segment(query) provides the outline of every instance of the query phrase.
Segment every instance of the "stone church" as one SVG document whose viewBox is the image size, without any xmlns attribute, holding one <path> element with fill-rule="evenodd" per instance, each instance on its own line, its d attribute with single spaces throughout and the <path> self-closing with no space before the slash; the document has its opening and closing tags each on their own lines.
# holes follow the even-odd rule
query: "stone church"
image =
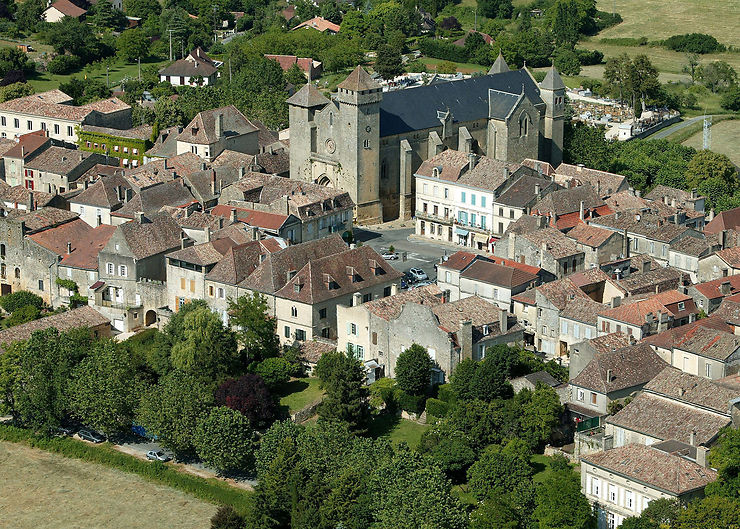
<svg viewBox="0 0 740 529">
<path fill-rule="evenodd" d="M 423 161 L 448 148 L 485 155 L 500 160 L 516 162 L 529 158 L 547 161 L 556 167 L 562 160 L 565 86 L 554 66 L 539 85 L 526 69 L 510 70 L 500 54 L 488 74 L 464 80 L 434 83 L 421 87 L 383 93 L 382 88 L 359 65 L 338 87 L 338 91 L 328 99 L 309 83 L 288 99 L 290 124 L 290 177 L 347 190 L 356 204 L 357 223 L 369 224 L 401 218 L 410 218 L 413 214 L 413 175 Z"/>
</svg>

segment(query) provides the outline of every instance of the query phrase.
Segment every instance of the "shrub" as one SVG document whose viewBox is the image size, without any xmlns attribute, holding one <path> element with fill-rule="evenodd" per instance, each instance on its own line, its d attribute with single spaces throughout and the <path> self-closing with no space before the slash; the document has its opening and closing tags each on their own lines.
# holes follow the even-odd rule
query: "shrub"
<svg viewBox="0 0 740 529">
<path fill-rule="evenodd" d="M 254 445 L 253 438 L 254 434 L 249 424 L 249 420 L 239 412 L 223 406 L 212 408 L 208 414 L 200 417 L 193 436 L 193 444 L 199 457 L 207 464 L 221 471 L 228 471 L 246 468 L 252 458 Z"/>
<path fill-rule="evenodd" d="M 426 64 L 419 60 L 409 61 L 406 66 L 406 70 L 411 73 L 426 73 L 428 70 Z"/>
<path fill-rule="evenodd" d="M 672 50 L 687 53 L 693 53 L 704 54 L 725 51 L 726 47 L 717 41 L 713 36 L 699 33 L 690 33 L 692 34 L 674 35 L 663 41 L 663 46 Z"/>
<path fill-rule="evenodd" d="M 20 308 L 15 311 L 6 319 L 5 324 L 7 327 L 11 327 L 32 321 L 38 319 L 40 316 L 40 311 L 35 305 L 27 305 Z"/>
<path fill-rule="evenodd" d="M 293 371 L 293 366 L 285 358 L 268 358 L 256 365 L 255 372 L 263 378 L 265 382 L 269 387 L 273 388 L 288 381 Z"/>
<path fill-rule="evenodd" d="M 28 291 L 20 291 L 9 294 L 0 297 L 0 306 L 7 312 L 12 313 L 21 308 L 30 305 L 34 306 L 39 310 L 43 307 L 44 303 L 42 298 Z"/>
<path fill-rule="evenodd" d="M 57 75 L 61 75 L 68 74 L 79 69 L 81 65 L 81 61 L 78 57 L 70 55 L 58 55 L 49 62 L 46 69 L 51 73 Z"/>
<path fill-rule="evenodd" d="M 438 387 L 438 399 L 449 404 L 454 404 L 456 401 L 456 397 L 453 388 L 450 384 L 444 384 L 439 386 Z"/>
<path fill-rule="evenodd" d="M 425 393 L 430 384 L 431 374 L 431 370 L 434 364 L 427 351 L 424 347 L 414 343 L 412 346 L 401 353 L 398 357 L 395 369 L 395 378 L 399 387 L 406 392 L 415 395 L 420 395 Z"/>
<path fill-rule="evenodd" d="M 426 397 L 423 395 L 411 395 L 397 388 L 394 393 L 394 397 L 401 409 L 411 413 L 423 413 L 425 406 L 425 401 Z"/>
<path fill-rule="evenodd" d="M 369 402 L 371 407 L 375 409 L 379 409 L 384 405 L 390 411 L 394 410 L 396 406 L 396 403 L 394 399 L 394 392 L 396 384 L 394 379 L 389 378 L 381 378 L 369 386 L 370 399 Z"/>
<path fill-rule="evenodd" d="M 722 108 L 735 112 L 740 112 L 740 87 L 735 86 L 726 92 L 723 96 L 721 100 L 721 104 Z"/>
<path fill-rule="evenodd" d="M 449 61 L 445 61 L 440 63 L 438 67 L 438 72 L 441 74 L 453 74 L 457 72 L 457 67 L 454 62 Z"/>
<path fill-rule="evenodd" d="M 427 414 L 438 418 L 442 418 L 446 416 L 449 410 L 449 404 L 443 401 L 433 398 L 431 398 L 426 400 L 426 408 Z"/>
<path fill-rule="evenodd" d="M 211 519 L 211 529 L 244 529 L 245 525 L 245 519 L 240 515 L 236 511 L 231 505 L 222 505 L 217 511 Z"/>
<path fill-rule="evenodd" d="M 581 65 L 594 65 L 601 64 L 604 57 L 603 53 L 597 50 L 590 50 L 576 49 L 575 52 Z"/>
<path fill-rule="evenodd" d="M 424 56 L 456 62 L 466 62 L 469 58 L 466 48 L 457 46 L 448 41 L 426 38 L 419 41 L 419 48 Z"/>
</svg>

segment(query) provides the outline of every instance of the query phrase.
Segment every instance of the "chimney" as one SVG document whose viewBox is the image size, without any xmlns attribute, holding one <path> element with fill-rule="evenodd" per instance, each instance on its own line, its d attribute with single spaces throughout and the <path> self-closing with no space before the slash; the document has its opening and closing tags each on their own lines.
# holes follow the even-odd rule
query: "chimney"
<svg viewBox="0 0 740 529">
<path fill-rule="evenodd" d="M 720 237 L 721 249 L 725 249 L 727 248 L 728 236 L 728 230 L 722 230 L 720 234 Z"/>
<path fill-rule="evenodd" d="M 36 209 L 35 200 L 35 196 L 33 192 L 34 191 L 29 191 L 29 210 L 31 211 L 35 211 Z"/>
<path fill-rule="evenodd" d="M 477 161 L 477 159 L 475 153 L 471 152 L 469 153 L 468 154 L 468 170 L 471 171 L 475 168 Z"/>
<path fill-rule="evenodd" d="M 207 170 L 207 163 L 204 161 L 202 161 L 201 164 L 201 170 L 203 171 Z"/>
<path fill-rule="evenodd" d="M 607 383 L 611 383 L 612 379 L 612 371 L 611 369 L 607 369 L 606 376 L 606 381 Z"/>
<path fill-rule="evenodd" d="M 215 121 L 215 135 L 217 139 L 221 139 L 221 138 L 223 134 L 223 114 L 219 113 Z"/>
<path fill-rule="evenodd" d="M 251 236 L 252 240 L 259 240 L 261 239 L 259 229 L 258 227 L 252 226 L 251 229 Z"/>
<path fill-rule="evenodd" d="M 621 217 L 621 213 L 620 211 L 616 211 L 614 215 L 615 220 L 617 220 Z"/>
<path fill-rule="evenodd" d="M 137 211 L 135 214 L 135 218 L 136 220 L 139 224 L 143 224 L 144 222 L 144 213 L 141 211 Z"/>
<path fill-rule="evenodd" d="M 472 321 L 468 319 L 469 320 L 460 320 L 460 329 L 458 332 L 458 343 L 460 344 L 461 354 L 461 359 L 472 358 L 473 349 L 472 344 Z"/>
<path fill-rule="evenodd" d="M 713 209 L 714 208 L 710 209 L 707 219 L 710 223 L 714 218 L 715 214 Z"/>
<path fill-rule="evenodd" d="M 582 164 L 577 164 L 577 172 L 582 172 L 583 168 L 584 168 L 584 164 L 580 163 Z"/>
<path fill-rule="evenodd" d="M 680 397 L 684 396 L 685 392 L 685 389 L 683 387 L 679 387 L 678 392 Z"/>
<path fill-rule="evenodd" d="M 352 297 L 353 301 L 352 306 L 354 307 L 358 306 L 362 304 L 362 294 L 358 292 L 354 292 Z"/>
<path fill-rule="evenodd" d="M 238 221 L 237 216 L 237 212 L 236 208 L 232 208 L 230 212 L 230 219 L 231 223 L 235 223 Z"/>
<path fill-rule="evenodd" d="M 513 260 L 515 259 L 516 245 L 516 233 L 512 231 L 509 235 L 508 248 L 508 257 Z"/>
<path fill-rule="evenodd" d="M 535 194 L 539 199 L 540 196 L 541 189 L 539 184 L 538 182 L 535 186 L 534 190 Z"/>
<path fill-rule="evenodd" d="M 696 446 L 696 431 L 694 428 L 690 433 L 690 439 L 689 444 L 692 446 Z M 698 451 L 697 454 L 698 456 Z"/>
<path fill-rule="evenodd" d="M 500 313 L 499 321 L 500 327 L 500 333 L 504 333 L 508 331 L 508 312 L 505 310 L 501 310 Z"/>
<path fill-rule="evenodd" d="M 245 177 L 246 169 L 244 166 L 240 166 L 239 171 L 239 178 L 241 179 Z"/>
<path fill-rule="evenodd" d="M 641 190 L 637 189 L 635 191 L 635 195 L 637 198 L 641 198 Z"/>
<path fill-rule="evenodd" d="M 704 468 L 707 468 L 707 453 L 709 449 L 703 446 L 697 446 L 696 459 L 697 464 Z"/>
<path fill-rule="evenodd" d="M 672 208 L 676 208 L 676 199 L 675 197 L 671 199 L 671 206 Z"/>
<path fill-rule="evenodd" d="M 600 180 L 597 180 L 597 184 L 596 188 L 597 194 L 600 198 L 601 195 L 601 185 Z"/>
<path fill-rule="evenodd" d="M 397 295 L 398 293 L 398 284 L 395 283 L 391 285 L 391 296 Z"/>
<path fill-rule="evenodd" d="M 674 224 L 679 225 L 680 225 L 680 216 L 678 212 L 674 214 Z"/>
<path fill-rule="evenodd" d="M 720 292 L 723 296 L 727 296 L 730 295 L 731 291 L 731 286 L 730 281 L 723 281 L 720 285 Z"/>
<path fill-rule="evenodd" d="M 181 235 L 180 242 L 181 242 L 180 246 L 182 250 L 183 249 L 186 247 L 186 240 L 184 232 Z"/>
<path fill-rule="evenodd" d="M 636 222 L 640 222 L 641 218 L 641 214 L 639 213 L 635 213 L 634 218 Z"/>
<path fill-rule="evenodd" d="M 216 195 L 216 174 L 215 169 L 212 169 L 211 182 L 211 193 L 212 195 Z"/>
<path fill-rule="evenodd" d="M 507 179 L 510 177 L 510 168 L 507 166 L 505 166 L 503 170 L 504 178 Z"/>
<path fill-rule="evenodd" d="M 67 253 L 68 255 L 72 253 L 72 246 L 71 242 L 67 242 Z"/>
<path fill-rule="evenodd" d="M 642 263 L 642 273 L 645 274 L 651 271 L 651 262 L 648 260 L 647 260 Z"/>
<path fill-rule="evenodd" d="M 584 219 L 584 201 L 582 200 L 580 201 L 579 210 L 579 217 L 582 222 Z"/>
<path fill-rule="evenodd" d="M 211 234 L 210 227 L 206 226 L 204 230 L 205 240 L 205 242 L 210 242 L 211 238 Z"/>
</svg>

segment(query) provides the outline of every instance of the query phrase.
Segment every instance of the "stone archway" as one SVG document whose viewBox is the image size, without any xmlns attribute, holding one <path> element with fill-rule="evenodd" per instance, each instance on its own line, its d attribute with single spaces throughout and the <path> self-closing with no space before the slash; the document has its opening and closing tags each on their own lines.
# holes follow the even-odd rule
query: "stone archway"
<svg viewBox="0 0 740 529">
<path fill-rule="evenodd" d="M 333 188 L 334 186 L 332 182 L 326 174 L 322 174 L 318 179 L 317 182 L 318 184 L 326 187 Z"/>
<path fill-rule="evenodd" d="M 145 326 L 149 326 L 155 324 L 157 320 L 156 311 L 154 310 L 148 310 L 145 314 L 145 318 L 144 320 Z"/>
</svg>

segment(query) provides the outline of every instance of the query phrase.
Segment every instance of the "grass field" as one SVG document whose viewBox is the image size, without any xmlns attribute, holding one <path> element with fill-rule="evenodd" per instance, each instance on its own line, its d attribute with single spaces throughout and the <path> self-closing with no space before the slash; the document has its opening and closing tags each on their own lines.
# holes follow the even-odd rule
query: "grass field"
<svg viewBox="0 0 740 529">
<path fill-rule="evenodd" d="M 12 527 L 16 529 L 41 529 L 63 527 L 75 527 L 121 529 L 164 527 L 176 529 L 210 528 L 209 519 L 216 510 L 215 506 L 168 487 L 151 483 L 136 475 L 12 443 L 0 442 L 0 461 L 3 469 L 0 475 L 0 509 L 3 527 Z"/>
<path fill-rule="evenodd" d="M 389 414 L 383 414 L 374 418 L 370 426 L 369 431 L 370 435 L 376 438 L 383 437 L 390 439 L 395 446 L 401 442 L 406 442 L 411 449 L 417 448 L 422 435 L 431 425 L 421 424 Z"/>
<path fill-rule="evenodd" d="M 644 36 L 651 40 L 663 39 L 676 34 L 700 32 L 712 35 L 725 45 L 740 46 L 740 0 L 597 0 L 597 9 L 611 13 L 614 8 L 622 17 L 623 23 L 606 30 L 598 36 L 603 38 Z"/>
<path fill-rule="evenodd" d="M 488 71 L 487 67 L 478 64 L 470 63 L 454 63 L 457 67 L 457 71 L 465 74 L 469 74 L 478 71 Z M 419 60 L 426 65 L 429 73 L 433 73 L 436 67 L 438 67 L 445 60 L 426 57 L 423 57 Z"/>
<path fill-rule="evenodd" d="M 738 150 L 738 138 L 740 138 L 740 120 L 728 120 L 713 124 L 711 131 L 711 150 L 728 156 L 736 166 L 740 166 L 740 150 Z M 703 144 L 703 132 L 700 130 L 686 140 L 682 142 L 683 144 L 697 149 L 701 149 Z"/>
<path fill-rule="evenodd" d="M 295 379 L 283 385 L 278 391 L 280 398 L 280 404 L 281 408 L 286 408 L 291 414 L 320 399 L 324 392 L 319 386 L 320 382 L 318 378 L 301 378 Z"/>
</svg>

